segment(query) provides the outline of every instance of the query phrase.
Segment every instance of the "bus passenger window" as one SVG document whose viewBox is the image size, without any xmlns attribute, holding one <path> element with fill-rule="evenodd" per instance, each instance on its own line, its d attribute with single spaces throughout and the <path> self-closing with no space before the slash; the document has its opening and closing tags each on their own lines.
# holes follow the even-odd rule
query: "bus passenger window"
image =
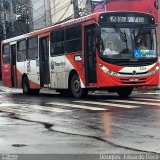
<svg viewBox="0 0 160 160">
<path fill-rule="evenodd" d="M 28 39 L 28 46 L 27 59 L 32 60 L 34 60 L 38 58 L 38 38 L 37 37 L 33 37 L 33 38 Z"/>
<path fill-rule="evenodd" d="M 77 25 L 72 27 L 66 28 L 65 33 L 65 45 L 66 53 L 75 53 L 73 52 L 78 53 L 76 52 L 81 53 L 82 49 L 82 41 L 81 43 L 82 37 L 82 29 L 81 25 Z"/>
<path fill-rule="evenodd" d="M 51 33 L 51 56 L 62 55 L 64 54 L 64 30 L 62 29 L 58 29 L 60 30 L 56 30 Z"/>
<path fill-rule="evenodd" d="M 21 40 L 23 41 L 19 41 L 17 47 L 17 60 L 18 62 L 22 62 L 26 60 L 26 40 Z"/>
<path fill-rule="evenodd" d="M 3 63 L 5 64 L 9 64 L 10 62 L 10 48 L 9 44 L 7 44 L 3 46 Z"/>
</svg>

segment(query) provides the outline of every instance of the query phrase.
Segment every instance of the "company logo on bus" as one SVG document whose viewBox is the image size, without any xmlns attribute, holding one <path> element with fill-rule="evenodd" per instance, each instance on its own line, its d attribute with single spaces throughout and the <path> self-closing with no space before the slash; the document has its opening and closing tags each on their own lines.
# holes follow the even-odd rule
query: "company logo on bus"
<svg viewBox="0 0 160 160">
<path fill-rule="evenodd" d="M 137 73 L 135 70 L 131 73 L 134 75 L 138 74 Z"/>
</svg>

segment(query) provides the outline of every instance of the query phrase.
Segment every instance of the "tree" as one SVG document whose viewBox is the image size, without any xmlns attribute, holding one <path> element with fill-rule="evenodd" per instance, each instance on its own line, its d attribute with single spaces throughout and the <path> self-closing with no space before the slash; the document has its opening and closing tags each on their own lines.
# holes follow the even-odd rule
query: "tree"
<svg viewBox="0 0 160 160">
<path fill-rule="evenodd" d="M 27 33 L 28 31 L 29 33 L 29 23 L 28 16 L 29 18 L 29 13 L 28 9 L 32 6 L 28 6 L 28 0 L 13 0 L 13 4 L 14 24 L 15 31 L 13 31 L 11 26 L 12 26 L 11 22 L 11 16 L 10 16 L 11 12 L 10 9 L 10 5 L 11 1 L 9 0 L 3 0 L 4 4 L 4 8 L 0 8 L 0 13 L 2 9 L 5 11 L 5 18 L 6 22 L 5 22 L 7 34 L 7 38 L 11 38 L 11 37 Z M 1 29 L 2 24 L 0 21 L 0 35 L 2 35 L 2 29 Z M 2 40 L 3 36 L 0 36 L 0 40 Z M 9 19 L 6 17 L 10 17 Z"/>
</svg>

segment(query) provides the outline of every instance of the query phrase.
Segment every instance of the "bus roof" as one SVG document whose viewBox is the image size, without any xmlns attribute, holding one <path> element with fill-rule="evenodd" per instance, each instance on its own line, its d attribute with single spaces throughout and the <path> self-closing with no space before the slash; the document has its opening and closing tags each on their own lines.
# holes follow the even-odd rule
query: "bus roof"
<svg viewBox="0 0 160 160">
<path fill-rule="evenodd" d="M 82 17 L 75 19 L 69 20 L 65 22 L 56 24 L 49 27 L 38 30 L 31 32 L 21 35 L 8 39 L 2 41 L 1 43 L 4 44 L 9 43 L 23 39 L 30 37 L 31 37 L 47 33 L 48 32 L 54 30 L 52 29 L 57 29 L 61 27 L 71 26 L 72 25 L 87 21 L 87 20 L 91 20 L 93 19 L 97 20 L 98 19 L 100 14 L 105 13 L 114 13 L 112 12 L 116 13 L 114 12 L 119 13 L 119 12 L 123 13 L 121 12 L 134 13 L 140 13 L 142 12 L 137 12 L 133 11 L 135 12 L 131 11 L 132 12 L 126 11 L 110 11 L 108 12 L 99 12 L 95 13 Z M 146 14 L 151 15 L 147 13 L 142 13 L 142 14 Z"/>
</svg>

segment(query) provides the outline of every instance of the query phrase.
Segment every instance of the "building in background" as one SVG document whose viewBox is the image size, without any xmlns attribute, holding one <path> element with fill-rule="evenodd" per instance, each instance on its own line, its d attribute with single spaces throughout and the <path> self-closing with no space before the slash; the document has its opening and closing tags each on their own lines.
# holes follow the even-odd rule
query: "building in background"
<svg viewBox="0 0 160 160">
<path fill-rule="evenodd" d="M 105 11 L 135 11 L 149 13 L 153 15 L 154 15 L 155 18 L 157 23 L 158 23 L 158 0 L 104 0 L 100 1 L 94 1 L 96 5 L 93 8 L 94 12 Z"/>
<path fill-rule="evenodd" d="M 59 22 L 64 20 L 67 19 L 72 18 L 74 17 L 73 4 L 72 5 L 71 0 L 50 0 L 51 8 L 51 18 L 52 24 L 59 23 Z"/>
<path fill-rule="evenodd" d="M 50 1 L 48 0 L 31 0 L 31 4 L 33 15 L 33 30 L 36 30 L 47 27 L 51 25 L 51 14 Z"/>
<path fill-rule="evenodd" d="M 91 10 L 87 2 L 90 2 L 90 0 L 51 0 L 31 0 L 32 2 L 31 6 L 33 11 L 33 30 L 35 30 L 47 27 L 57 23 L 62 22 L 75 17 L 76 10 L 79 16 L 83 16 L 89 13 L 89 9 Z M 77 1 L 77 5 L 76 7 L 76 3 Z"/>
<path fill-rule="evenodd" d="M 69 19 L 74 18 L 74 7 L 73 0 L 65 0 L 67 1 L 61 0 L 30 0 L 32 1 L 33 17 L 33 30 L 35 30 L 47 27 L 60 22 L 65 21 Z M 86 2 L 89 0 L 76 0 L 78 5 L 77 10 L 80 16 L 86 15 L 87 11 L 86 6 Z"/>
<path fill-rule="evenodd" d="M 119 10 L 123 11 L 121 10 L 130 11 L 137 11 L 142 12 L 149 13 L 153 15 L 154 15 L 155 18 L 157 23 L 158 23 L 158 0 L 104 0 L 106 5 L 106 6 L 105 10 L 108 11 L 115 11 Z"/>
</svg>

